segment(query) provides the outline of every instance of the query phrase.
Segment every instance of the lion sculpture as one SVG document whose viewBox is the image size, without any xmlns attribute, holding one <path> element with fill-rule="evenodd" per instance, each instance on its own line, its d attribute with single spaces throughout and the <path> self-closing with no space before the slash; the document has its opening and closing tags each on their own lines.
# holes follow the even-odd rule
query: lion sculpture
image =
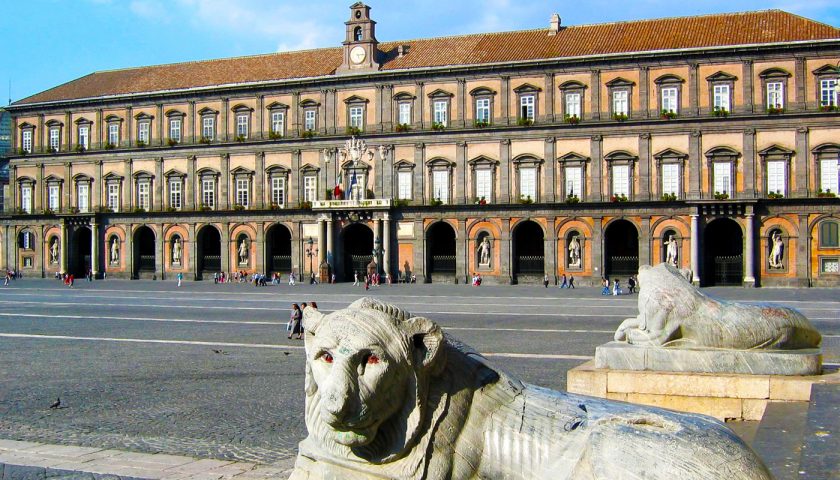
<svg viewBox="0 0 840 480">
<path fill-rule="evenodd" d="M 642 266 L 639 272 L 640 289 L 638 299 L 639 316 L 623 320 L 615 334 L 615 340 L 637 345 L 675 347 L 734 349 L 742 350 L 755 349 L 769 349 L 786 350 L 818 348 L 822 337 L 805 316 L 795 310 L 780 306 L 744 304 L 720 301 L 708 297 L 690 283 L 688 271 L 681 271 L 668 264 L 663 263 L 654 267 Z"/>
<path fill-rule="evenodd" d="M 771 479 L 760 459 L 732 432 L 716 420 L 700 415 L 679 413 L 548 390 L 523 383 L 488 364 L 482 356 L 442 332 L 435 322 L 373 299 L 359 299 L 348 308 L 325 315 L 310 307 L 304 313 L 306 360 L 305 408 L 308 437 L 301 442 L 292 480 L 396 478 L 401 479 L 649 479 Z"/>
</svg>

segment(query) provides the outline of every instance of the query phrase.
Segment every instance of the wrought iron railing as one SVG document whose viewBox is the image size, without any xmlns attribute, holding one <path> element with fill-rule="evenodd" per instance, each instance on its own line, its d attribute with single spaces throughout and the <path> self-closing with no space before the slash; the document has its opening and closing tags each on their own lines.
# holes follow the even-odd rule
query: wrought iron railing
<svg viewBox="0 0 840 480">
<path fill-rule="evenodd" d="M 715 285 L 720 285 L 737 286 L 742 284 L 743 280 L 743 259 L 741 255 L 735 255 L 733 256 L 718 256 L 714 257 L 714 281 Z"/>
<path fill-rule="evenodd" d="M 221 255 L 204 255 L 201 264 L 201 270 L 207 272 L 219 272 L 221 269 Z"/>
<path fill-rule="evenodd" d="M 530 274 L 544 274 L 544 256 L 540 255 L 539 256 L 533 255 L 524 255 L 516 258 L 517 273 Z"/>
<path fill-rule="evenodd" d="M 362 277 L 367 274 L 367 266 L 372 260 L 372 255 L 351 255 L 351 271 L 346 274 L 352 278 L 353 272 L 358 272 L 361 278 Z"/>
<path fill-rule="evenodd" d="M 291 260 L 291 255 L 273 255 L 271 258 L 271 270 L 278 272 L 290 272 L 292 263 Z"/>
<path fill-rule="evenodd" d="M 607 273 L 611 276 L 620 276 L 618 275 L 627 276 L 635 275 L 638 273 L 639 261 L 638 256 L 612 256 L 607 258 Z"/>
<path fill-rule="evenodd" d="M 456 270 L 456 257 L 453 255 L 433 255 L 431 259 L 431 273 L 454 273 Z"/>
<path fill-rule="evenodd" d="M 139 263 L 137 267 L 139 271 L 155 271 L 155 254 L 149 255 L 140 255 L 139 259 Z"/>
</svg>

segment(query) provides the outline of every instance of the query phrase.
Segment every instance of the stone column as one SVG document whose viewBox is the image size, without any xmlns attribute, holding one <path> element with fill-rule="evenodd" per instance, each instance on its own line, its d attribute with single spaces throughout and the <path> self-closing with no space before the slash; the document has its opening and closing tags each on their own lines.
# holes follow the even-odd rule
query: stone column
<svg viewBox="0 0 840 480">
<path fill-rule="evenodd" d="M 510 176 L 511 172 L 510 149 L 510 139 L 502 139 L 500 143 L 500 162 L 499 166 L 500 184 L 500 194 L 498 199 L 498 203 L 503 204 L 511 203 L 511 184 Z"/>
<path fill-rule="evenodd" d="M 743 168 L 744 176 L 744 190 L 739 194 L 743 198 L 756 198 L 757 194 L 756 189 L 756 170 L 755 166 L 756 162 L 756 150 L 755 146 L 756 136 L 756 130 L 753 128 L 746 128 L 743 133 L 743 158 L 744 164 Z M 753 108 L 744 106 L 744 108 Z"/>
<path fill-rule="evenodd" d="M 545 93 L 545 114 L 543 120 L 547 123 L 551 123 L 555 122 L 555 109 L 554 100 L 555 90 L 554 73 L 548 73 L 544 75 Z M 547 157 L 545 161 L 549 161 Z"/>
<path fill-rule="evenodd" d="M 92 234 L 91 239 L 91 271 L 94 278 L 96 278 L 99 273 L 100 267 L 99 263 L 100 259 L 99 244 L 100 246 L 100 238 L 99 225 L 96 220 L 96 217 L 94 216 L 91 223 L 91 230 Z"/>
<path fill-rule="evenodd" d="M 327 257 L 326 238 L 327 233 L 326 222 L 326 218 L 324 214 L 318 218 L 318 265 L 314 268 L 318 268 L 325 261 Z"/>
<path fill-rule="evenodd" d="M 383 268 L 386 273 L 392 275 L 393 279 L 393 273 L 391 270 L 391 222 L 389 214 L 386 212 L 383 216 L 383 251 L 384 249 L 383 258 Z M 331 219 L 328 223 L 328 226 L 331 230 Z M 328 244 L 331 243 L 328 239 Z"/>
<path fill-rule="evenodd" d="M 229 198 L 228 189 L 230 182 L 230 156 L 227 152 L 221 155 L 221 177 L 219 181 L 219 188 L 220 192 L 219 197 L 219 210 L 229 210 Z"/>
<path fill-rule="evenodd" d="M 650 107 L 649 80 L 649 67 L 644 66 L 639 69 L 639 79 L 640 113 L 642 118 L 647 118 L 651 117 Z M 659 117 L 656 114 L 654 118 Z"/>
<path fill-rule="evenodd" d="M 43 163 L 38 163 L 36 166 L 37 177 L 36 178 L 36 183 L 31 194 L 32 198 L 31 203 L 33 213 L 40 213 L 44 207 L 44 197 L 48 195 L 47 188 L 43 180 L 44 167 Z M 69 186 L 69 180 L 63 187 L 65 191 L 68 184 Z"/>
<path fill-rule="evenodd" d="M 292 104 L 291 104 L 288 112 L 290 117 L 288 120 L 290 128 L 287 132 L 287 136 L 295 137 L 299 137 L 299 131 L 301 127 L 299 118 L 300 106 L 300 93 L 295 91 L 292 95 Z"/>
<path fill-rule="evenodd" d="M 122 251 L 122 253 L 127 274 L 129 279 L 134 279 L 134 263 L 133 240 L 133 224 L 125 224 L 125 239 Z"/>
<path fill-rule="evenodd" d="M 425 146 L 422 142 L 415 145 L 414 158 L 415 165 L 413 175 L 413 203 L 416 205 L 423 205 L 425 201 L 424 181 L 426 173 L 425 162 Z"/>
<path fill-rule="evenodd" d="M 132 176 L 133 160 L 129 158 L 124 164 L 124 175 L 123 182 L 121 186 L 121 204 L 119 210 L 121 212 L 129 212 L 132 208 L 132 192 L 133 180 Z"/>
<path fill-rule="evenodd" d="M 95 211 L 99 207 L 104 206 L 105 202 L 101 201 L 103 197 L 102 193 L 103 183 L 102 177 L 103 167 L 103 160 L 96 160 L 96 177 L 90 186 L 92 198 L 92 202 L 90 203 L 91 211 Z"/>
<path fill-rule="evenodd" d="M 423 282 L 425 278 L 425 273 L 427 270 L 425 266 L 426 257 L 424 248 L 425 235 L 423 221 L 420 217 L 414 220 L 414 225 L 413 256 L 414 254 L 413 264 L 411 267 L 412 273 L 416 275 L 418 281 Z"/>
<path fill-rule="evenodd" d="M 603 253 L 604 251 L 602 223 L 603 217 L 597 217 L 597 216 L 593 218 L 593 236 L 590 245 L 590 250 L 591 254 L 594 279 L 596 283 L 605 275 Z"/>
<path fill-rule="evenodd" d="M 152 208 L 158 211 L 162 211 L 165 203 L 163 199 L 164 195 L 164 186 L 165 180 L 163 174 L 163 158 L 161 157 L 155 159 L 155 176 L 154 183 L 155 187 Z"/>
<path fill-rule="evenodd" d="M 641 219 L 641 223 L 639 243 L 639 266 L 646 265 L 651 265 L 651 243 L 650 220 L 650 216 L 643 216 Z"/>
<path fill-rule="evenodd" d="M 688 93 L 689 97 L 689 108 L 687 113 L 691 116 L 699 116 L 699 83 L 698 79 L 699 71 L 699 64 L 693 62 L 689 67 Z"/>
<path fill-rule="evenodd" d="M 102 120 L 103 118 L 103 108 L 96 109 L 95 122 L 97 136 L 91 138 L 91 146 L 95 149 L 100 149 L 102 146 L 103 142 L 102 142 L 104 134 L 102 126 L 103 124 Z M 93 136 L 93 132 L 91 128 L 90 136 Z M 11 145 L 15 145 L 14 141 Z"/>
<path fill-rule="evenodd" d="M 415 120 L 414 123 L 413 128 L 423 130 L 424 120 L 423 118 L 425 101 L 424 96 L 424 82 L 416 82 L 415 87 L 415 96 L 413 108 L 412 108 Z"/>
<path fill-rule="evenodd" d="M 541 189 L 542 201 L 546 203 L 552 203 L 556 201 L 557 177 L 556 171 L 557 167 L 556 152 L 556 144 L 554 136 L 545 139 L 544 151 L 545 177 L 544 179 L 545 187 Z"/>
<path fill-rule="evenodd" d="M 165 257 L 165 253 L 167 249 L 168 241 L 164 237 L 164 224 L 160 223 L 158 226 L 158 230 L 155 243 L 156 243 L 155 268 L 160 280 L 164 280 L 166 271 L 165 264 L 166 264 Z"/>
<path fill-rule="evenodd" d="M 457 99 L 458 111 L 456 117 L 456 121 L 454 126 L 462 128 L 466 126 L 466 99 L 467 95 L 466 88 L 466 79 L 462 78 L 457 78 Z"/>
<path fill-rule="evenodd" d="M 810 287 L 811 270 L 810 259 L 810 249 L 811 238 L 809 229 L 808 214 L 801 214 L 798 216 L 799 224 L 799 234 L 797 239 L 796 260 L 796 276 L 800 286 L 806 287 Z"/>
<path fill-rule="evenodd" d="M 455 271 L 456 284 L 462 280 L 467 284 L 469 279 L 468 265 L 469 249 L 468 245 L 469 239 L 467 238 L 466 225 L 466 219 L 457 219 L 456 250 L 456 273 Z"/>
<path fill-rule="evenodd" d="M 301 188 L 302 179 L 300 170 L 301 150 L 297 149 L 292 151 L 292 167 L 290 175 L 290 183 L 289 181 L 290 193 L 288 201 L 292 202 L 291 205 L 302 203 L 303 199 L 299 193 Z"/>
<path fill-rule="evenodd" d="M 702 155 L 701 148 L 702 134 L 698 129 L 691 132 L 689 140 L 689 156 L 688 161 L 689 185 L 687 198 L 691 200 L 697 200 L 701 198 L 701 188 L 702 184 L 701 175 Z"/>
<path fill-rule="evenodd" d="M 745 60 L 742 62 L 743 92 L 743 109 L 744 113 L 751 113 L 754 111 L 753 84 L 753 72 L 754 68 L 752 60 Z"/>
<path fill-rule="evenodd" d="M 548 217 L 548 231 L 544 241 L 544 246 L 545 272 L 549 277 L 550 282 L 553 284 L 557 284 L 557 233 L 555 228 L 556 218 L 554 217 Z"/>
<path fill-rule="evenodd" d="M 691 222 L 690 233 L 691 236 L 690 241 L 690 267 L 692 271 L 693 279 L 693 283 L 698 286 L 700 282 L 700 277 L 699 266 L 700 262 L 699 257 L 700 247 L 699 249 L 700 236 L 699 215 L 695 213 L 690 215 Z"/>
<path fill-rule="evenodd" d="M 499 282 L 505 284 L 512 284 L 513 282 L 511 264 L 512 266 L 512 258 L 511 254 L 512 250 L 510 230 L 510 218 L 502 218 L 501 221 L 502 226 L 501 231 L 501 236 L 499 244 L 500 254 L 499 263 L 500 261 L 500 277 Z"/>
<path fill-rule="evenodd" d="M 374 237 L 374 248 L 376 248 L 376 245 L 379 244 L 380 248 L 384 248 L 382 244 L 381 229 L 382 220 L 377 217 L 374 221 L 374 227 L 373 231 Z M 381 271 L 382 261 L 382 250 L 376 254 L 375 259 L 377 264 L 377 268 Z"/>
<path fill-rule="evenodd" d="M 393 111 L 393 85 L 386 85 L 383 90 L 382 107 L 381 105 L 382 117 L 382 130 L 386 132 L 392 131 L 394 122 L 393 121 L 394 116 Z"/>
<path fill-rule="evenodd" d="M 464 204 L 468 203 L 466 192 L 467 187 L 466 182 L 466 149 L 467 143 L 458 141 L 456 144 L 456 160 L 455 201 L 459 204 Z"/>
<path fill-rule="evenodd" d="M 73 137 L 76 136 L 77 132 L 74 132 L 74 125 L 72 122 L 72 111 L 66 111 L 65 116 L 64 135 L 62 139 L 65 144 L 64 151 L 69 152 L 73 150 Z M 61 147 L 58 148 L 61 150 Z"/>
<path fill-rule="evenodd" d="M 650 174 L 651 156 L 650 148 L 651 142 L 651 137 L 650 133 L 643 133 L 639 135 L 638 145 L 639 157 L 639 189 L 633 196 L 638 200 L 650 200 L 652 185 Z"/>
<path fill-rule="evenodd" d="M 594 202 L 600 202 L 602 198 L 602 170 L 603 166 L 602 151 L 602 143 L 603 139 L 602 135 L 591 135 L 590 144 L 590 153 L 591 165 L 589 174 L 590 184 L 587 188 L 589 195 L 589 201 Z"/>
<path fill-rule="evenodd" d="M 62 210 L 69 211 L 71 206 L 72 174 L 72 166 L 71 162 L 64 162 L 64 182 L 62 186 Z M 43 185 L 39 186 L 36 185 L 37 189 L 43 192 Z"/>
<path fill-rule="evenodd" d="M 190 211 L 195 210 L 195 199 L 196 201 L 195 189 L 197 185 L 196 170 L 196 156 L 191 155 L 187 157 L 187 175 L 185 181 L 185 204 L 186 210 Z"/>
<path fill-rule="evenodd" d="M 193 273 L 194 280 L 198 280 L 197 261 L 197 250 L 196 231 L 194 222 L 188 225 L 188 233 L 189 237 L 187 240 L 189 247 L 187 252 L 189 264 L 189 271 Z M 182 257 L 183 259 L 183 252 Z"/>
<path fill-rule="evenodd" d="M 388 145 L 385 151 L 385 156 L 382 162 L 382 172 L 379 174 L 381 177 L 383 185 L 383 198 L 392 198 L 394 189 L 393 186 L 393 153 L 394 149 L 393 145 Z"/>
<path fill-rule="evenodd" d="M 754 274 L 755 269 L 754 260 L 754 249 L 755 239 L 754 226 L 755 220 L 752 212 L 752 208 L 748 206 L 748 211 L 746 215 L 746 233 L 744 241 L 745 245 L 744 268 L 744 286 L 751 287 L 755 287 L 756 281 Z"/>
<path fill-rule="evenodd" d="M 190 118 L 189 127 L 189 136 L 186 140 L 190 143 L 196 143 L 196 108 L 195 101 L 189 101 L 189 120 Z"/>
<path fill-rule="evenodd" d="M 5 211 L 11 213 L 15 212 L 18 204 L 19 186 L 17 183 L 17 166 L 13 165 L 9 167 L 9 182 L 8 186 L 9 188 L 8 203 L 5 207 Z M 4 238 L 8 239 L 8 235 Z"/>
<path fill-rule="evenodd" d="M 261 272 L 265 274 L 269 273 L 264 257 L 265 247 L 265 230 L 263 222 L 257 222 L 256 235 L 254 250 L 254 263 L 253 267 L 255 272 Z"/>
<path fill-rule="evenodd" d="M 66 221 L 62 221 L 61 226 L 61 247 L 60 270 L 62 275 L 68 272 L 69 236 L 68 229 Z"/>
<path fill-rule="evenodd" d="M 221 271 L 228 273 L 230 272 L 231 242 L 230 233 L 230 226 L 228 222 L 223 222 L 221 225 Z"/>
<path fill-rule="evenodd" d="M 794 78 L 794 82 L 796 86 L 794 100 L 794 108 L 798 110 L 807 110 L 808 108 L 806 96 L 806 84 L 807 80 L 806 65 L 806 58 L 798 55 L 795 59 Z"/>
<path fill-rule="evenodd" d="M 264 165 L 265 159 L 265 152 L 257 152 L 255 156 L 255 194 L 256 198 L 255 205 L 256 209 L 263 209 L 265 206 L 265 169 Z"/>
<path fill-rule="evenodd" d="M 222 129 L 221 135 L 218 136 L 220 140 L 227 142 L 230 138 L 229 129 L 229 116 L 230 118 L 229 99 L 225 97 L 222 101 L 221 117 Z"/>
<path fill-rule="evenodd" d="M 387 151 L 383 151 L 382 149 L 376 149 L 375 158 L 377 159 L 374 171 L 375 177 L 374 181 L 375 189 L 375 193 L 378 198 L 384 198 L 384 176 Z"/>
<path fill-rule="evenodd" d="M 333 221 L 332 216 L 328 214 L 326 225 L 326 250 L 327 252 L 326 257 L 329 264 L 331 268 L 331 272 L 335 273 L 335 261 L 334 238 Z"/>
<path fill-rule="evenodd" d="M 168 132 L 164 133 L 164 123 L 163 104 L 158 103 L 157 106 L 157 118 L 158 122 L 157 129 L 157 143 L 159 146 L 163 146 L 164 137 L 167 136 L 168 138 Z M 149 143 L 150 145 L 154 139 L 152 136 Z"/>
<path fill-rule="evenodd" d="M 336 108 L 335 101 L 335 97 L 330 94 L 330 89 L 321 90 L 321 94 L 323 106 L 323 112 L 318 113 L 323 113 L 322 118 L 322 133 L 332 134 L 336 134 L 335 115 Z"/>
<path fill-rule="evenodd" d="M 809 159 L 811 155 L 809 151 L 809 127 L 797 127 L 796 133 L 795 144 L 796 151 L 793 159 L 795 174 L 795 182 L 794 195 L 797 197 L 808 197 L 810 190 L 808 182 Z"/>
<path fill-rule="evenodd" d="M 497 123 L 500 125 L 506 125 L 510 124 L 510 109 L 509 105 L 510 95 L 510 76 L 501 76 L 500 99 L 501 117 Z"/>
<path fill-rule="evenodd" d="M 591 102 L 590 100 L 591 110 L 589 113 L 590 119 L 595 120 L 600 120 L 600 99 L 601 91 L 600 70 L 595 69 L 591 71 L 590 80 Z"/>
<path fill-rule="evenodd" d="M 256 131 L 259 134 L 254 137 L 261 139 L 265 138 L 265 107 L 264 103 L 265 95 L 256 94 L 257 106 L 257 115 L 256 113 L 257 127 Z"/>
</svg>

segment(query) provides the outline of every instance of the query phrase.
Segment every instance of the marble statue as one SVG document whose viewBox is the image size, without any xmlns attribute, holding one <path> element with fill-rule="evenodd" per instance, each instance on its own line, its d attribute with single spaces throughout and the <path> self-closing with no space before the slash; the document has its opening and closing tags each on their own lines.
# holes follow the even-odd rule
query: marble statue
<svg viewBox="0 0 840 480">
<path fill-rule="evenodd" d="M 238 249 L 239 263 L 242 264 L 248 264 L 248 247 L 247 240 L 243 238 L 239 245 Z"/>
<path fill-rule="evenodd" d="M 304 312 L 305 342 L 305 420 L 309 435 L 300 444 L 292 480 L 396 478 L 403 479 L 674 479 L 771 479 L 760 459 L 728 427 L 705 415 L 680 413 L 554 391 L 526 384 L 489 364 L 481 355 L 444 333 L 435 322 L 371 298 L 362 298 L 345 309 L 323 314 L 309 306 Z"/>
<path fill-rule="evenodd" d="M 569 267 L 581 267 L 581 247 L 577 235 L 572 237 L 572 238 L 568 247 L 569 255 Z"/>
<path fill-rule="evenodd" d="M 678 247 L 678 243 L 676 239 L 675 240 L 675 235 L 671 234 L 668 240 L 663 243 L 666 245 L 666 263 L 677 267 Z"/>
<path fill-rule="evenodd" d="M 486 266 L 490 266 L 491 252 L 491 244 L 488 237 L 486 235 L 478 248 L 479 258 L 479 265 Z"/>
<path fill-rule="evenodd" d="M 119 263 L 120 254 L 119 252 L 120 248 L 119 243 L 119 239 L 114 236 L 110 249 L 110 260 L 113 265 Z"/>
<path fill-rule="evenodd" d="M 54 237 L 51 243 L 50 248 L 50 261 L 53 265 L 59 263 L 59 242 L 58 238 Z"/>
<path fill-rule="evenodd" d="M 772 246 L 771 251 L 769 257 L 769 263 L 771 268 L 775 269 L 779 269 L 783 268 L 783 249 L 784 245 L 780 232 L 776 231 L 772 236 Z"/>
<path fill-rule="evenodd" d="M 639 317 L 625 319 L 615 333 L 615 340 L 637 345 L 747 350 L 756 349 L 795 350 L 817 348 L 821 341 L 821 336 L 807 318 L 797 311 L 786 307 L 766 305 L 754 305 L 720 301 L 707 296 L 690 283 L 688 270 L 678 270 L 669 264 L 663 263 L 654 267 L 641 266 L 638 275 L 640 287 L 638 303 Z"/>
<path fill-rule="evenodd" d="M 180 238 L 176 238 L 173 244 L 172 251 L 172 262 L 176 264 L 180 264 L 181 260 L 181 248 L 182 250 Z"/>
</svg>

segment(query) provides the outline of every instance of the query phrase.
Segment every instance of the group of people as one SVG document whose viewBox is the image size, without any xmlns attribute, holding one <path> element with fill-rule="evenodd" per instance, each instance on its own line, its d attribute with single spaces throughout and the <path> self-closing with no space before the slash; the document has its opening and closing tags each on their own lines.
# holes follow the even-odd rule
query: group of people
<svg viewBox="0 0 840 480">
<path fill-rule="evenodd" d="M 472 286 L 480 286 L 482 282 L 482 278 L 480 274 L 476 272 L 472 277 Z"/>
<path fill-rule="evenodd" d="M 610 280 L 606 278 L 602 277 L 602 295 L 612 295 L 616 296 L 624 294 L 620 285 L 620 281 L 618 278 L 614 278 L 612 284 L 612 291 L 610 285 Z M 637 280 L 634 276 L 630 276 L 627 283 L 628 287 L 628 294 L 635 293 L 638 284 Z"/>
<path fill-rule="evenodd" d="M 375 272 L 377 273 L 369 273 L 364 275 L 363 282 L 366 291 L 372 286 L 380 286 L 383 279 L 381 273 Z M 360 277 L 358 271 L 354 271 L 354 281 L 353 285 L 356 286 L 360 285 Z M 384 279 L 386 284 L 391 285 L 392 283 L 392 278 L 389 273 L 386 273 Z"/>
<path fill-rule="evenodd" d="M 297 335 L 296 339 L 301 340 L 304 332 L 302 321 L 303 317 L 303 310 L 307 307 L 307 303 L 303 302 L 300 306 L 297 303 L 293 303 L 290 318 L 287 327 L 288 335 L 288 339 L 292 339 L 293 335 Z M 308 305 L 317 310 L 317 303 L 313 301 Z"/>
</svg>

